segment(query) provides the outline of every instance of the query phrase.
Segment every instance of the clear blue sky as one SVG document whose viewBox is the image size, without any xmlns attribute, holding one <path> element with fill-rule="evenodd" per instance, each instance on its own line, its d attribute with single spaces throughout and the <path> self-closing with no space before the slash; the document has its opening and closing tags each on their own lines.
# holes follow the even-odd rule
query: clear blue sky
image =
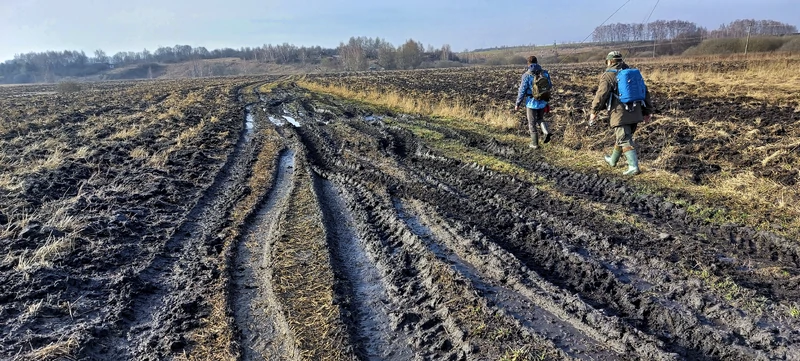
<svg viewBox="0 0 800 361">
<path fill-rule="evenodd" d="M 287 43 L 298 45 L 333 47 L 353 36 L 381 37 L 397 46 L 409 38 L 438 47 L 448 43 L 455 51 L 506 45 L 549 44 L 555 42 L 580 42 L 627 0 L 589 1 L 585 0 L 528 2 L 469 0 L 334 1 L 294 0 L 0 0 L 0 61 L 11 59 L 15 53 L 50 50 L 83 50 L 90 56 L 95 49 L 104 49 L 110 56 L 119 51 L 155 50 L 159 46 L 189 45 L 215 48 Z M 800 26 L 800 11 L 796 0 L 661 0 L 651 19 L 692 21 L 713 30 L 723 23 L 745 18 L 770 19 Z M 632 0 L 608 22 L 641 23 L 648 15 L 657 0 Z"/>
</svg>

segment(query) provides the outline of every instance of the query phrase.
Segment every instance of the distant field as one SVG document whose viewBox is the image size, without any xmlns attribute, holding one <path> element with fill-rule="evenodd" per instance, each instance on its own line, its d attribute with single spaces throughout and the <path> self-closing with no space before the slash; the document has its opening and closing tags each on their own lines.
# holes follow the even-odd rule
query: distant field
<svg viewBox="0 0 800 361">
<path fill-rule="evenodd" d="M 746 60 L 706 59 L 630 62 L 645 74 L 659 113 L 638 131 L 643 174 L 627 179 L 601 160 L 614 141 L 607 125 L 587 126 L 587 112 L 603 64 L 548 65 L 556 87 L 550 119 L 555 139 L 538 151 L 529 150 L 523 112 L 511 112 L 522 67 L 475 67 L 455 69 L 345 73 L 282 77 L 237 77 L 81 84 L 80 90 L 64 94 L 54 85 L 0 87 L 0 242 L 0 359 L 27 360 L 116 359 L 143 360 L 747 360 L 800 358 L 800 190 L 800 74 L 800 58 L 772 56 Z"/>
</svg>

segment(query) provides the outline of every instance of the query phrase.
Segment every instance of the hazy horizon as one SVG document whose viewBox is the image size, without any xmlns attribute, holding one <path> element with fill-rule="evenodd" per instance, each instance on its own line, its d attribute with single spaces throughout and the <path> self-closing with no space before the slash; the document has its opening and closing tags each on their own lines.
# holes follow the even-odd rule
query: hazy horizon
<svg viewBox="0 0 800 361">
<path fill-rule="evenodd" d="M 553 4 L 543 7 L 491 2 L 486 0 L 460 1 L 447 0 L 436 2 L 413 0 L 390 4 L 362 1 L 310 1 L 301 6 L 298 2 L 241 0 L 233 7 L 220 0 L 175 0 L 168 3 L 158 0 L 129 0 L 122 4 L 80 0 L 65 2 L 49 0 L 5 0 L 0 7 L 0 62 L 12 59 L 15 54 L 53 50 L 81 50 L 90 56 L 98 48 L 110 55 L 123 51 L 153 50 L 162 46 L 187 45 L 209 49 L 255 47 L 267 44 L 288 44 L 334 48 L 354 36 L 380 37 L 397 46 L 410 39 L 438 47 L 448 43 L 454 51 L 503 46 L 580 42 L 626 1 L 602 2 L 582 0 Z M 794 0 L 764 0 L 755 5 L 751 0 L 673 0 L 659 2 L 650 20 L 687 20 L 712 30 L 738 19 L 767 19 L 797 25 L 798 16 L 785 10 L 797 7 Z M 629 3 L 606 23 L 640 23 L 645 21 L 658 0 Z M 536 18 L 533 14 L 540 10 L 545 12 Z"/>
</svg>

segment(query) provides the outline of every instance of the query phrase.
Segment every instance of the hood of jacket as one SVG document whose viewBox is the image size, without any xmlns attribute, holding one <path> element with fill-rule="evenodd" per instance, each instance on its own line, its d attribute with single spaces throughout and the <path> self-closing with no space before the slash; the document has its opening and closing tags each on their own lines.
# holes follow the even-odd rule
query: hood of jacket
<svg viewBox="0 0 800 361">
<path fill-rule="evenodd" d="M 529 71 L 533 74 L 535 74 L 542 71 L 543 70 L 541 66 L 538 64 L 531 64 L 529 67 L 528 71 Z"/>
</svg>

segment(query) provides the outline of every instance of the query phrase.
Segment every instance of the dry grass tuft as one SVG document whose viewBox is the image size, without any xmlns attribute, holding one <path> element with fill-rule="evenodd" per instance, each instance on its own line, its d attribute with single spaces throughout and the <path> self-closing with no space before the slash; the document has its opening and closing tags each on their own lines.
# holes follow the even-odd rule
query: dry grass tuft
<svg viewBox="0 0 800 361">
<path fill-rule="evenodd" d="M 61 340 L 57 342 L 34 351 L 27 354 L 23 359 L 34 361 L 76 360 L 74 353 L 78 350 L 79 344 L 77 337 L 71 336 L 65 340 Z"/>
<path fill-rule="evenodd" d="M 236 349 L 236 344 L 231 321 L 228 316 L 228 307 L 226 297 L 224 291 L 219 290 L 216 294 L 210 297 L 211 311 L 210 316 L 202 321 L 204 324 L 191 334 L 190 338 L 197 344 L 191 352 L 176 357 L 177 360 L 194 361 L 234 361 L 239 359 Z"/>
<path fill-rule="evenodd" d="M 142 147 L 138 147 L 136 148 L 130 152 L 130 157 L 134 159 L 145 159 L 150 157 L 150 156 L 149 152 L 144 148 Z"/>
<path fill-rule="evenodd" d="M 51 267 L 53 261 L 62 256 L 73 248 L 73 242 L 71 239 L 63 238 L 59 239 L 54 237 L 49 237 L 47 240 L 45 245 L 37 249 L 30 255 L 26 254 L 21 255 L 18 259 L 17 265 L 15 269 L 26 273 L 33 269 L 41 267 Z"/>
</svg>

